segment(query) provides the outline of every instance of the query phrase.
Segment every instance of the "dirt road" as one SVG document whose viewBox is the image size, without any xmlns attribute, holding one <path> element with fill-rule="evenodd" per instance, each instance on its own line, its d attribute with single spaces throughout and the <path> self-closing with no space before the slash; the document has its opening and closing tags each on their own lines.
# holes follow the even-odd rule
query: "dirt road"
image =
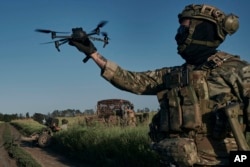
<svg viewBox="0 0 250 167">
<path fill-rule="evenodd" d="M 5 128 L 4 124 L 0 124 L 0 166 L 3 167 L 17 167 L 16 162 L 14 159 L 10 158 L 7 152 L 4 147 L 4 143 L 3 136 L 4 128 Z"/>
<path fill-rule="evenodd" d="M 74 162 L 73 162 L 69 159 L 68 158 L 61 155 L 58 155 L 48 148 L 46 149 L 40 148 L 36 146 L 32 146 L 32 144 L 25 142 L 27 143 L 20 142 L 20 147 L 22 148 L 28 153 L 40 164 L 44 167 L 88 167 L 90 166 L 85 164 Z M 8 154 L 3 147 L 0 147 L 0 167 L 17 167 L 15 160 L 11 159 L 8 155 Z M 20 134 L 18 130 L 16 130 L 13 126 L 7 125 L 10 126 L 11 132 L 13 137 L 16 139 L 20 138 Z M 1 146 L 2 146 L 3 142 L 2 138 L 4 129 L 4 125 L 0 125 L 0 136 L 1 136 L 0 140 Z"/>
</svg>

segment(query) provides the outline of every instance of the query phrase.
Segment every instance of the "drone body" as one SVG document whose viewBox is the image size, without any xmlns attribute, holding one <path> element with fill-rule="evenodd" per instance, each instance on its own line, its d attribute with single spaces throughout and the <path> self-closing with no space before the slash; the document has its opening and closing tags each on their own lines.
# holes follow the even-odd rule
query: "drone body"
<svg viewBox="0 0 250 167">
<path fill-rule="evenodd" d="M 51 33 L 51 36 L 52 40 L 57 38 L 59 40 L 57 40 L 50 42 L 45 43 L 43 44 L 53 43 L 55 44 L 55 48 L 59 51 L 60 51 L 59 46 L 63 45 L 63 44 L 67 43 L 71 40 L 79 41 L 83 41 L 87 38 L 88 38 L 94 41 L 101 41 L 104 43 L 103 47 L 105 47 L 109 42 L 109 38 L 106 32 L 100 32 L 100 27 L 101 28 L 108 22 L 106 21 L 101 21 L 94 30 L 87 34 L 84 32 L 82 28 L 72 28 L 72 34 L 67 36 L 68 35 L 57 35 L 58 33 L 63 34 L 69 33 L 67 32 L 61 32 L 53 31 L 45 29 L 38 29 L 34 30 L 37 32 L 44 33 Z M 100 33 L 103 35 L 103 39 L 91 36 L 94 35 L 100 35 Z M 83 61 L 84 63 L 88 61 L 89 57 L 86 57 Z"/>
</svg>

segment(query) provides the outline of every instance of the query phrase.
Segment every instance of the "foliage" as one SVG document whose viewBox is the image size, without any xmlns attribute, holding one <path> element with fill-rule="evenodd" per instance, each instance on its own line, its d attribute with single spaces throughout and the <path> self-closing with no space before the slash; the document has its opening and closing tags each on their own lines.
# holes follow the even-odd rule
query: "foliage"
<svg viewBox="0 0 250 167">
<path fill-rule="evenodd" d="M 45 126 L 41 124 L 40 124 L 32 119 L 22 119 L 18 120 L 15 120 L 11 121 L 11 124 L 17 128 L 21 133 L 27 135 L 31 135 L 33 133 L 41 131 Z"/>
<path fill-rule="evenodd" d="M 0 121 L 9 122 L 13 120 L 18 118 L 18 114 L 4 114 L 0 113 Z"/>
<path fill-rule="evenodd" d="M 77 126 L 73 128 L 68 131 L 59 133 L 54 136 L 54 140 L 53 149 L 63 152 L 69 156 L 81 161 L 88 162 L 91 164 L 95 164 L 95 166 L 156 166 L 159 162 L 158 156 L 149 149 L 150 141 L 147 135 L 148 130 L 146 126 L 142 126 L 133 128 L 129 127 L 124 128 L 118 127 L 111 127 L 107 128 L 102 126 L 93 128 L 89 128 Z"/>
<path fill-rule="evenodd" d="M 68 109 L 64 110 L 55 110 L 49 115 L 52 117 L 63 117 L 68 116 L 69 118 L 69 116 L 73 117 L 71 116 L 81 115 L 82 114 L 80 110 L 76 109 Z"/>
<path fill-rule="evenodd" d="M 81 116 L 77 117 L 57 117 L 60 121 L 65 118 L 69 121 L 68 126 L 68 130 L 55 133 L 52 138 L 51 149 L 63 153 L 67 156 L 72 158 L 72 160 L 82 161 L 84 164 L 89 163 L 93 166 L 106 166 L 108 167 L 119 166 L 123 167 L 128 166 L 159 166 L 159 158 L 157 154 L 150 149 L 150 140 L 148 136 L 148 124 L 142 124 L 136 127 L 126 127 L 112 126 L 108 127 L 102 124 L 97 124 L 97 126 L 91 127 L 87 127 L 84 121 L 85 116 Z M 27 119 L 23 120 L 17 120 L 10 122 L 20 129 L 23 133 L 27 134 L 31 134 L 36 126 L 42 126 L 38 122 Z M 154 113 L 150 113 L 150 117 L 151 119 Z"/>
<path fill-rule="evenodd" d="M 3 134 L 4 145 L 6 150 L 7 150 L 10 156 L 11 157 L 15 159 L 17 159 L 16 160 L 18 167 L 41 167 L 41 165 L 36 162 L 32 157 L 32 156 L 25 151 L 19 147 L 19 145 L 15 143 L 14 139 L 11 135 L 11 132 L 8 124 L 1 124 L 0 126 L 5 126 Z"/>
</svg>

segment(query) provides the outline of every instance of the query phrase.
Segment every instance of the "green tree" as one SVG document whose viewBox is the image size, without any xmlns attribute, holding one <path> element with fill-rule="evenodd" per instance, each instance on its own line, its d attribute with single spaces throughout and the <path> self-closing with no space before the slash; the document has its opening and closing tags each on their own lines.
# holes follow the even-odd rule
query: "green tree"
<svg viewBox="0 0 250 167">
<path fill-rule="evenodd" d="M 29 112 L 26 113 L 26 118 L 30 118 Z"/>
</svg>

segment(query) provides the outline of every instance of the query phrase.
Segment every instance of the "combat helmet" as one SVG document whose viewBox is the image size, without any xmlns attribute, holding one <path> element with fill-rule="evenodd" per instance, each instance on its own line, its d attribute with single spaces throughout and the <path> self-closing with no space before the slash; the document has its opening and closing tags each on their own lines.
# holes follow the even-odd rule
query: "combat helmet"
<svg viewBox="0 0 250 167">
<path fill-rule="evenodd" d="M 192 41 L 192 35 L 195 29 L 195 26 L 199 23 L 194 21 L 193 26 L 191 22 L 189 33 L 189 35 L 187 41 L 185 42 L 188 46 L 191 43 L 195 43 L 203 45 L 212 46 L 217 46 L 222 42 L 225 40 L 227 34 L 231 35 L 235 33 L 238 29 L 239 27 L 239 23 L 238 16 L 235 15 L 231 13 L 232 14 L 226 14 L 219 9 L 213 6 L 203 4 L 201 5 L 196 5 L 193 4 L 186 6 L 183 11 L 179 14 L 177 15 L 180 23 L 182 19 L 187 18 L 193 18 L 196 20 L 206 20 L 215 23 L 217 31 L 217 34 L 220 39 L 220 41 L 211 42 L 205 41 Z"/>
</svg>

